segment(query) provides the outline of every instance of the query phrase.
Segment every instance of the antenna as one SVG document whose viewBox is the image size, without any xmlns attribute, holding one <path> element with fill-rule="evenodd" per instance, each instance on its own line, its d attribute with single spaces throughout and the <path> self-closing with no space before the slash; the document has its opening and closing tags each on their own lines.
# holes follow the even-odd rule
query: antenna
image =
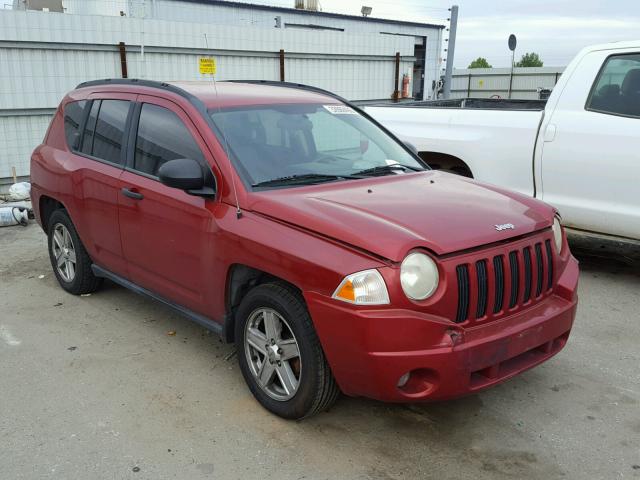
<svg viewBox="0 0 640 480">
<path fill-rule="evenodd" d="M 231 161 L 230 151 L 225 129 L 224 126 L 224 120 L 222 119 L 221 131 L 223 138 L 223 147 L 229 163 L 232 187 L 236 208 L 236 215 L 237 219 L 241 219 L 242 213 L 239 203 L 235 181 L 235 170 Z M 217 83 L 215 79 L 215 74 L 211 74 L 211 78 L 213 83 L 216 98 L 218 113 L 221 113 L 220 103 L 218 101 L 218 96 Z M 205 32 L 204 34 L 206 49 L 209 50 L 207 34 Z"/>
</svg>

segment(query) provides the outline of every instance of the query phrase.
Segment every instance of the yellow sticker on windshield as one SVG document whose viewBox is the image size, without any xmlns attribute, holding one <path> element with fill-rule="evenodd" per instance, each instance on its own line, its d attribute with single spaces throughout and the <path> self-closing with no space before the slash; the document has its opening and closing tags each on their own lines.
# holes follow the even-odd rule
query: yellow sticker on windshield
<svg viewBox="0 0 640 480">
<path fill-rule="evenodd" d="M 357 115 L 356 111 L 350 107 L 346 105 L 324 105 L 323 107 L 328 111 L 333 114 L 338 115 L 346 114 L 353 115 Z"/>
</svg>

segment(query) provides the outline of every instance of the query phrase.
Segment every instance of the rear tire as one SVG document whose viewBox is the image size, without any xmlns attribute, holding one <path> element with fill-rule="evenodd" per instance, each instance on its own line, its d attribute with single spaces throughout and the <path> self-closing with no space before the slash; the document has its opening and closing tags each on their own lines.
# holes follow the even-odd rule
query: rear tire
<svg viewBox="0 0 640 480">
<path fill-rule="evenodd" d="M 55 275 L 61 287 L 68 292 L 75 295 L 87 294 L 95 291 L 102 285 L 103 279 L 95 276 L 91 268 L 93 263 L 81 241 L 73 224 L 66 211 L 60 209 L 54 211 L 47 222 L 48 228 L 48 249 L 52 267 Z"/>
<path fill-rule="evenodd" d="M 325 357 L 310 316 L 299 293 L 285 285 L 277 283 L 258 285 L 244 297 L 237 312 L 235 327 L 236 346 L 240 368 L 250 390 L 262 406 L 274 414 L 287 419 L 302 419 L 328 409 L 334 404 L 340 393 Z"/>
</svg>

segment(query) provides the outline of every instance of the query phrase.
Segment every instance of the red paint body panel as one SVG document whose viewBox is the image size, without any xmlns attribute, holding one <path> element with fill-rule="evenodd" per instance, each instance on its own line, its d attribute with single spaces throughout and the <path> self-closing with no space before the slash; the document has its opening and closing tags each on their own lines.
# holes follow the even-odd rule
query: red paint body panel
<svg viewBox="0 0 640 480">
<path fill-rule="evenodd" d="M 401 261 L 410 249 L 425 248 L 439 255 L 463 250 L 534 232 L 550 226 L 553 218 L 552 208 L 535 200 L 457 176 L 436 171 L 428 171 L 321 185 L 297 189 L 272 191 L 251 195 L 249 205 L 251 209 L 339 239 L 397 262 Z M 497 223 L 511 223 L 518 226 L 517 230 L 497 232 L 494 226 Z"/>
<path fill-rule="evenodd" d="M 469 394 L 507 379 L 544 361 L 558 352 L 566 342 L 575 317 L 577 302 L 576 291 L 578 279 L 577 262 L 567 254 L 568 260 L 559 276 L 555 292 L 532 307 L 504 317 L 500 320 L 473 327 L 452 324 L 447 318 L 411 309 L 399 309 L 394 306 L 383 309 L 350 308 L 342 303 L 322 295 L 308 294 L 306 299 L 313 317 L 325 319 L 316 325 L 333 372 L 343 392 L 350 395 L 368 397 L 386 401 L 403 402 L 422 400 L 441 400 Z M 398 379 L 406 373 L 415 370 L 429 371 L 424 387 L 411 394 L 396 388 Z M 498 368 L 494 378 L 485 377 L 490 366 Z"/>
<path fill-rule="evenodd" d="M 478 263 L 516 251 L 519 259 L 523 252 L 553 239 L 550 227 L 555 213 L 549 205 L 518 194 L 439 172 L 414 173 L 259 192 L 247 191 L 201 112 L 187 98 L 163 89 L 131 84 L 87 87 L 73 91 L 61 103 L 86 98 L 123 98 L 165 106 L 179 116 L 200 147 L 215 176 L 218 194 L 215 199 L 200 198 L 160 184 L 156 179 L 70 152 L 66 147 L 61 108 L 54 118 L 45 142 L 32 155 L 32 198 L 37 220 L 42 224 L 40 201 L 43 195 L 61 203 L 68 211 L 94 263 L 201 315 L 222 323 L 230 314 L 227 300 L 229 272 L 236 265 L 248 266 L 293 284 L 303 293 L 330 366 L 344 393 L 390 401 L 408 401 L 450 398 L 483 389 L 540 363 L 559 351 L 567 340 L 575 315 L 578 268 L 565 242 L 562 252 L 543 259 L 552 265 L 552 285 L 526 301 L 521 292 L 516 305 L 493 312 L 494 285 L 489 281 L 487 314 L 455 324 L 458 302 L 456 268 L 465 264 L 473 280 Z M 218 96 L 211 84 L 179 84 L 209 107 L 277 103 L 340 103 L 334 98 L 317 93 L 281 87 L 218 83 Z M 400 261 L 415 248 L 430 252 L 437 262 L 440 276 L 438 291 L 426 301 L 414 302 L 405 297 L 399 282 Z M 378 269 L 387 284 L 391 304 L 378 307 L 358 307 L 330 298 L 345 275 L 368 269 Z M 397 389 L 398 378 L 411 370 L 414 374 L 404 390 Z M 120 194 L 123 187 L 145 195 L 143 200 L 133 200 Z M 494 224 L 516 224 L 516 230 L 496 231 Z M 243 216 L 237 218 L 234 182 Z M 469 298 L 473 309 L 478 298 L 476 288 Z M 505 284 L 511 282 L 510 271 L 505 271 Z M 488 261 L 489 278 L 495 273 Z"/>
</svg>

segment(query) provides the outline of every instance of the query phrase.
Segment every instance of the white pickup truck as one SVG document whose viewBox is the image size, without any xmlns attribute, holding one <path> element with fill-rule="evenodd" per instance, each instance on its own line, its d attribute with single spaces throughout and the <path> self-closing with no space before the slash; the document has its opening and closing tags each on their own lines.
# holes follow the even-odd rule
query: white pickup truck
<svg viewBox="0 0 640 480">
<path fill-rule="evenodd" d="M 420 154 L 430 165 L 537 197 L 557 207 L 566 226 L 575 229 L 640 241 L 640 41 L 591 46 L 582 50 L 566 69 L 547 102 L 496 100 L 458 100 L 452 108 L 445 102 L 419 102 L 386 106 L 368 106 L 364 110 L 404 140 L 414 145 Z"/>
</svg>

